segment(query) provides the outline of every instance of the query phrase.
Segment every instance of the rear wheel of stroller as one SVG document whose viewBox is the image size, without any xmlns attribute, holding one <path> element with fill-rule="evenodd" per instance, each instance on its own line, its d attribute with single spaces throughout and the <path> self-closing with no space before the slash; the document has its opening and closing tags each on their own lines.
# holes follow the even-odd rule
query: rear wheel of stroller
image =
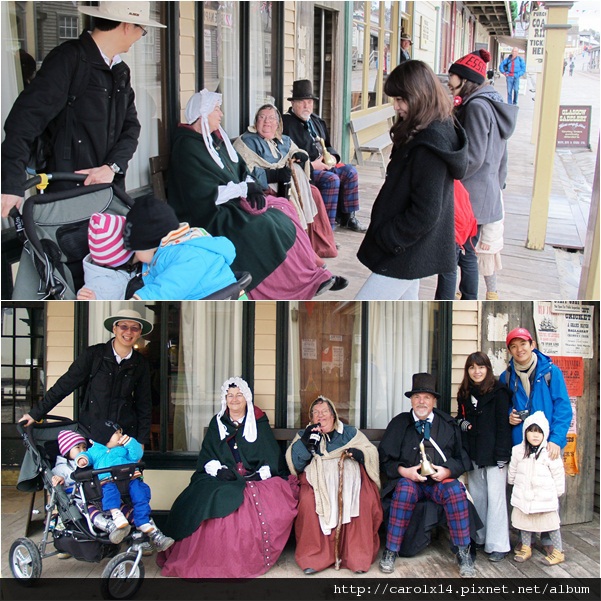
<svg viewBox="0 0 601 601">
<path fill-rule="evenodd" d="M 101 593 L 104 599 L 130 599 L 137 593 L 142 584 L 145 573 L 143 564 L 140 561 L 131 575 L 130 574 L 138 556 L 137 553 L 130 553 L 126 552 L 118 555 L 111 560 L 107 565 L 102 574 L 101 581 Z"/>
<path fill-rule="evenodd" d="M 13 542 L 9 554 L 9 562 L 11 571 L 15 579 L 25 586 L 30 586 L 41 576 L 42 570 L 42 559 L 41 554 L 37 546 L 31 539 L 25 538 L 19 538 Z"/>
</svg>

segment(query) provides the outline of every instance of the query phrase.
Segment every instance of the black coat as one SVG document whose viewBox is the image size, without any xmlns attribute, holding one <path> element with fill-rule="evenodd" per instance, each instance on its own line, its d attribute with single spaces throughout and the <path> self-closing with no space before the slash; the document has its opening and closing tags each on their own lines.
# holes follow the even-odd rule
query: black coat
<svg viewBox="0 0 601 601">
<path fill-rule="evenodd" d="M 6 136 L 2 144 L 2 192 L 22 196 L 25 179 L 25 170 L 36 141 L 46 130 L 50 137 L 50 154 L 45 171 L 67 172 L 100 166 L 106 163 L 117 163 L 124 173 L 137 147 L 140 127 L 135 107 L 129 67 L 122 62 L 109 69 L 89 33 L 85 32 L 75 41 L 65 42 L 49 54 L 36 76 L 18 97 L 4 124 Z M 70 90 L 71 83 L 76 77 L 87 79 L 85 90 L 74 101 L 71 108 L 67 108 L 68 96 L 78 90 Z M 116 176 L 115 183 L 122 186 L 124 176 Z"/>
<path fill-rule="evenodd" d="M 81 386 L 86 385 L 86 391 L 81 400 L 78 422 L 90 432 L 92 424 L 100 421 L 111 420 L 122 426 L 124 433 L 134 438 L 142 444 L 148 444 L 150 440 L 151 412 L 152 408 L 150 370 L 147 360 L 138 352 L 134 350 L 131 357 L 118 364 L 115 359 L 111 341 L 89 347 L 83 351 L 71 365 L 66 373 L 48 390 L 40 403 L 28 413 L 37 421 L 48 413 L 61 401 Z"/>
<path fill-rule="evenodd" d="M 458 398 L 458 420 L 464 419 L 472 423 L 472 429 L 462 433 L 464 444 L 471 459 L 480 467 L 497 465 L 497 461 L 510 461 L 512 447 L 511 426 L 508 420 L 511 403 L 511 397 L 509 389 L 503 384 L 496 382 L 493 390 L 485 394 L 473 394 L 478 400 L 477 408 L 474 408 L 471 398 Z"/>
<path fill-rule="evenodd" d="M 307 122 L 298 117 L 290 110 L 282 116 L 283 124 L 283 133 L 289 136 L 299 148 L 305 150 L 308 154 L 311 162 L 322 156 L 322 149 L 320 144 L 316 144 L 309 132 Z M 325 121 L 315 114 L 312 114 L 310 118 L 312 124 L 318 136 L 322 138 L 329 152 L 340 162 L 340 155 L 338 151 L 332 147 L 328 129 Z"/>
<path fill-rule="evenodd" d="M 456 128 L 451 119 L 444 122 L 436 121 L 427 128 L 417 133 L 411 141 L 393 150 L 387 170 L 385 181 L 373 205 L 370 224 L 357 255 L 360 261 L 374 273 L 393 278 L 411 280 L 451 271 L 456 268 L 454 213 L 454 179 L 461 179 L 467 168 L 467 139 L 462 128 Z"/>
<path fill-rule="evenodd" d="M 398 467 L 413 467 L 421 462 L 419 443 L 422 437 L 418 434 L 415 425 L 415 421 L 411 412 L 404 412 L 394 417 L 388 425 L 378 448 L 381 469 L 389 481 L 383 486 L 381 494 L 382 498 L 392 494 L 400 477 Z M 432 424 L 431 435 L 446 456 L 446 462 L 426 440 L 424 444 L 426 453 L 435 465 L 445 467 L 450 470 L 452 478 L 456 478 L 471 468 L 471 463 L 462 445 L 461 434 L 459 427 L 451 416 L 434 408 L 435 417 Z"/>
</svg>

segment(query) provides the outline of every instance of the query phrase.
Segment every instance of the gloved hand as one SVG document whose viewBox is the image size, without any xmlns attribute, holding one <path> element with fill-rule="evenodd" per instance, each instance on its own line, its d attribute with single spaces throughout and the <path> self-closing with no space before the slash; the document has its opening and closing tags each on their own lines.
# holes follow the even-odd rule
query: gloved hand
<svg viewBox="0 0 601 601">
<path fill-rule="evenodd" d="M 244 479 L 247 481 L 257 481 L 261 480 L 261 478 L 258 472 L 253 472 L 244 476 Z"/>
<path fill-rule="evenodd" d="M 506 466 L 508 462 L 507 461 L 497 460 L 497 465 L 499 469 L 504 469 Z"/>
<path fill-rule="evenodd" d="M 472 429 L 472 424 L 468 420 L 462 419 L 458 419 L 458 424 L 463 432 L 466 432 Z"/>
<path fill-rule="evenodd" d="M 279 169 L 266 169 L 266 174 L 268 183 L 288 183 L 291 179 L 291 175 L 292 173 L 289 167 L 286 166 Z"/>
<path fill-rule="evenodd" d="M 255 182 L 250 182 L 250 180 L 247 184 L 247 200 L 252 207 L 258 210 L 262 210 L 265 206 L 265 196 L 263 191 L 260 185 Z"/>
<path fill-rule="evenodd" d="M 216 474 L 216 478 L 221 481 L 232 481 L 236 480 L 236 476 L 234 472 L 230 469 L 226 467 L 222 467 L 222 468 L 218 470 Z"/>
<path fill-rule="evenodd" d="M 306 153 L 302 152 L 296 152 L 292 157 L 294 160 L 298 162 L 303 169 L 304 169 L 305 164 L 308 159 L 308 155 Z"/>
<path fill-rule="evenodd" d="M 310 424 L 306 429 L 301 438 L 301 441 L 307 449 L 309 449 L 310 443 L 309 439 L 313 433 L 319 437 L 316 443 L 319 444 L 322 436 L 320 432 L 314 430 L 317 426 L 317 424 Z"/>
<path fill-rule="evenodd" d="M 351 448 L 347 449 L 347 451 L 351 455 L 353 459 L 362 465 L 364 465 L 364 453 L 360 450 L 356 448 Z"/>
</svg>

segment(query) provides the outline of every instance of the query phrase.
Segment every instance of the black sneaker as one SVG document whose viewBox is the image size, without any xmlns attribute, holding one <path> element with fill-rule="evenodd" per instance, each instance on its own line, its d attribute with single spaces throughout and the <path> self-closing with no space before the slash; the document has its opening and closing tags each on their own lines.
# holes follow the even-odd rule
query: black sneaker
<svg viewBox="0 0 601 601">
<path fill-rule="evenodd" d="M 341 214 L 339 220 L 340 226 L 351 230 L 359 233 L 363 233 L 367 231 L 367 227 L 362 225 L 357 218 L 354 213 L 347 213 Z"/>
<path fill-rule="evenodd" d="M 390 573 L 394 572 L 395 566 L 395 561 L 397 553 L 388 549 L 385 549 L 379 563 L 379 569 L 384 573 Z"/>
<path fill-rule="evenodd" d="M 341 276 L 333 276 L 334 282 L 330 288 L 331 291 L 337 291 L 345 289 L 348 285 L 349 284 L 349 280 Z"/>
</svg>

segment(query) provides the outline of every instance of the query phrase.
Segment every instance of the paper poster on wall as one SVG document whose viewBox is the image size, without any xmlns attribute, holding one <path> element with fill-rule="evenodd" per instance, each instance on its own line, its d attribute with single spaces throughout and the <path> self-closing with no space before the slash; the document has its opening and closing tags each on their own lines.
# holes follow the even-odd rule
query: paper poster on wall
<svg viewBox="0 0 601 601">
<path fill-rule="evenodd" d="M 569 397 L 575 397 L 582 396 L 584 387 L 584 361 L 582 357 L 553 356 L 553 363 L 561 369 L 565 380 Z"/>
<path fill-rule="evenodd" d="M 574 397 L 570 397 L 570 401 L 572 409 L 572 417 L 568 432 L 569 433 L 577 434 L 577 399 Z"/>
<path fill-rule="evenodd" d="M 572 312 L 555 312 L 553 301 L 536 301 L 534 305 L 534 319 L 537 335 L 538 347 L 543 353 L 553 356 L 574 356 L 589 359 L 593 357 L 593 306 L 589 305 L 574 306 Z"/>
<path fill-rule="evenodd" d="M 309 360 L 317 360 L 317 339 L 303 339 L 302 342 L 301 351 L 302 359 Z"/>
<path fill-rule="evenodd" d="M 574 476 L 579 473 L 578 463 L 577 442 L 577 434 L 568 433 L 567 438 L 567 443 L 563 455 L 564 467 L 566 475 Z"/>
</svg>

